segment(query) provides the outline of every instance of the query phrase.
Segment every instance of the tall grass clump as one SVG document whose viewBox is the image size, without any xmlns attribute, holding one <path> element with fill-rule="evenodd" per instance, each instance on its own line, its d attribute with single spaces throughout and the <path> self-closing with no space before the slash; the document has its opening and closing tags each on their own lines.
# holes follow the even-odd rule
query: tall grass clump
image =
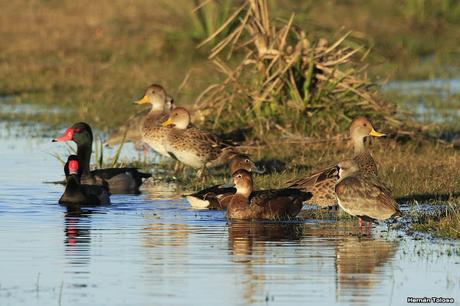
<svg viewBox="0 0 460 306">
<path fill-rule="evenodd" d="M 400 122 L 395 115 L 395 106 L 380 99 L 376 87 L 367 79 L 365 59 L 368 52 L 361 47 L 348 47 L 344 44 L 350 33 L 346 33 L 331 43 L 324 39 L 311 40 L 308 34 L 294 24 L 294 13 L 288 20 L 280 21 L 270 19 L 268 0 L 245 0 L 221 26 L 199 46 L 210 43 L 217 37 L 221 37 L 213 46 L 209 55 L 209 59 L 222 77 L 221 81 L 210 86 L 201 93 L 197 100 L 196 108 L 201 118 L 208 118 L 207 122 L 215 127 L 233 127 L 250 124 L 257 135 L 266 136 L 276 131 L 286 134 L 306 134 L 312 136 L 323 136 L 337 133 L 345 128 L 353 117 L 360 115 L 369 116 L 375 121 L 385 121 L 386 125 L 399 126 Z M 222 37 L 224 31 L 228 33 Z"/>
</svg>

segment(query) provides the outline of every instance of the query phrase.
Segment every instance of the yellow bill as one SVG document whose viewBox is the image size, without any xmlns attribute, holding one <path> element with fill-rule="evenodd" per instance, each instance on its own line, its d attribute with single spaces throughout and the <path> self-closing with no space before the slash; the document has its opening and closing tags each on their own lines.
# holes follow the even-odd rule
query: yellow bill
<svg viewBox="0 0 460 306">
<path fill-rule="evenodd" d="M 166 127 L 170 125 L 173 125 L 174 124 L 171 118 L 168 118 L 164 123 L 163 121 L 162 126 Z"/>
<path fill-rule="evenodd" d="M 376 131 L 372 128 L 371 132 L 369 134 L 370 136 L 379 137 L 385 136 L 387 135 Z"/>
<path fill-rule="evenodd" d="M 139 105 L 148 103 L 149 101 L 148 97 L 145 95 L 144 97 L 139 100 L 135 101 L 134 104 L 138 104 Z"/>
</svg>

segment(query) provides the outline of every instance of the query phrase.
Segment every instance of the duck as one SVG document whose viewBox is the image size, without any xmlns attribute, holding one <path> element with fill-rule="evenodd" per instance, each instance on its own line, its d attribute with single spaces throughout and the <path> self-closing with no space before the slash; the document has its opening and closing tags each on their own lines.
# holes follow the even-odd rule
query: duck
<svg viewBox="0 0 460 306">
<path fill-rule="evenodd" d="M 342 161 L 338 164 L 339 170 L 339 178 L 335 185 L 335 193 L 337 197 L 338 205 L 347 213 L 358 218 L 358 226 L 361 231 L 362 219 L 366 221 L 366 228 L 370 227 L 368 222 L 381 221 L 393 218 L 397 218 L 402 216 L 401 212 L 397 203 L 392 197 L 387 188 L 379 180 L 375 174 L 361 170 L 359 163 L 354 159 Z"/>
<path fill-rule="evenodd" d="M 153 122 L 158 122 L 168 114 L 170 110 L 175 107 L 174 100 L 170 95 L 168 95 L 162 85 L 156 84 L 151 84 L 145 91 L 142 98 L 134 102 L 134 104 L 141 105 L 149 104 L 149 108 L 140 111 L 128 118 L 124 124 L 110 133 L 104 144 L 107 146 L 112 146 L 126 142 L 134 142 L 137 148 L 141 147 L 139 144 L 143 143 L 142 133 L 142 126 L 146 117 L 154 110 L 153 115 Z M 144 144 L 141 145 L 145 148 Z"/>
<path fill-rule="evenodd" d="M 90 125 L 84 122 L 77 122 L 67 129 L 66 130 L 63 136 L 53 139 L 52 142 L 59 142 L 74 141 L 77 145 L 77 151 L 78 161 L 81 168 L 81 180 L 82 184 L 91 185 L 107 185 L 111 193 L 124 194 L 139 194 L 140 192 L 139 188 L 143 182 L 143 179 L 151 177 L 150 173 L 139 172 L 137 168 L 130 168 L 126 167 L 122 168 L 113 168 L 97 169 L 90 172 L 90 161 L 92 150 L 93 134 Z"/>
<path fill-rule="evenodd" d="M 231 220 L 285 220 L 295 218 L 301 210 L 304 202 L 311 198 L 311 193 L 292 188 L 273 190 L 269 190 L 253 191 L 253 183 L 252 174 L 246 170 L 240 169 L 235 172 L 232 176 L 233 182 L 236 188 L 236 192 L 232 197 L 228 205 L 227 212 L 227 218 Z"/>
<path fill-rule="evenodd" d="M 140 121 L 140 133 L 142 141 L 162 157 L 172 158 L 167 151 L 164 144 L 166 140 L 166 136 L 171 130 L 161 125 L 168 117 L 169 112 L 176 107 L 171 97 L 167 94 L 165 89 L 160 84 L 151 84 L 146 90 L 142 98 L 134 102 L 135 104 L 140 105 L 150 104 L 151 107 L 147 114 L 143 115 Z"/>
<path fill-rule="evenodd" d="M 192 208 L 199 209 L 226 210 L 229 203 L 232 197 L 236 192 L 236 188 L 223 185 L 214 185 L 214 186 L 206 188 L 197 192 L 185 196 Z M 244 154 L 236 154 L 231 158 L 228 166 L 231 174 L 235 173 L 238 170 L 243 169 L 249 172 L 262 173 L 248 155 Z"/>
<path fill-rule="evenodd" d="M 166 150 L 171 157 L 192 168 L 199 169 L 198 176 L 202 176 L 205 168 L 218 166 L 226 163 L 230 156 L 239 153 L 231 143 L 225 142 L 220 139 L 214 134 L 204 131 L 190 125 L 191 123 L 191 116 L 187 109 L 180 107 L 176 107 L 170 114 L 168 118 L 162 125 L 170 129 L 166 135 L 165 146 Z"/>
<path fill-rule="evenodd" d="M 289 188 L 298 188 L 304 191 L 311 192 L 313 196 L 308 202 L 324 208 L 337 205 L 337 199 L 334 188 L 336 183 L 339 178 L 338 174 L 339 170 L 337 163 L 331 166 L 316 172 L 305 178 L 298 179 L 287 182 Z M 358 117 L 351 121 L 349 131 L 354 150 L 354 155 L 353 160 L 356 161 L 360 171 L 378 176 L 378 171 L 376 163 L 372 156 L 366 148 L 364 143 L 364 139 L 369 136 L 376 137 L 382 137 L 387 135 L 376 131 L 370 121 L 364 117 Z"/>
<path fill-rule="evenodd" d="M 59 200 L 59 204 L 70 206 L 95 205 L 110 204 L 110 194 L 106 186 L 92 185 L 87 185 L 81 184 L 80 179 L 82 171 L 79 167 L 78 157 L 75 155 L 70 155 L 64 167 L 64 171 L 66 176 L 66 184 L 64 192 Z"/>
</svg>

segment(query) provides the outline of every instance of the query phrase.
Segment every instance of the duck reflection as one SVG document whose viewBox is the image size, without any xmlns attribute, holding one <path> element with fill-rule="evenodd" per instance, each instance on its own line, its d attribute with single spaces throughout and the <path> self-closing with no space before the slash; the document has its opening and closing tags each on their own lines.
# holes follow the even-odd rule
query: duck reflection
<svg viewBox="0 0 460 306">
<path fill-rule="evenodd" d="M 353 304 L 366 304 L 370 302 L 372 289 L 382 282 L 385 277 L 392 277 L 382 272 L 380 268 L 382 267 L 394 257 L 399 244 L 398 242 L 393 242 L 377 239 L 373 239 L 372 237 L 362 238 L 350 236 L 338 242 L 336 249 L 336 280 L 337 300 L 340 302 L 345 302 Z"/>
<path fill-rule="evenodd" d="M 266 295 L 264 284 L 267 282 L 266 270 L 262 267 L 272 264 L 283 264 L 283 259 L 270 254 L 273 250 L 273 247 L 277 242 L 282 243 L 299 240 L 302 236 L 302 224 L 294 223 L 275 223 L 237 222 L 233 221 L 228 225 L 229 239 L 229 249 L 234 256 L 233 260 L 242 264 L 242 273 L 244 276 L 241 282 L 243 287 L 242 294 L 243 301 L 246 305 L 260 302 L 260 297 L 265 297 Z"/>
<path fill-rule="evenodd" d="M 86 286 L 86 281 L 89 277 L 89 265 L 91 257 L 90 251 L 91 237 L 91 220 L 90 216 L 94 212 L 90 210 L 77 207 L 66 207 L 66 211 L 64 216 L 65 228 L 64 230 L 65 236 L 64 240 L 65 250 L 66 265 L 68 273 L 77 274 L 79 278 L 75 278 L 74 286 Z"/>
<path fill-rule="evenodd" d="M 174 183 L 169 183 L 155 180 L 151 178 L 144 182 L 142 188 L 142 192 L 147 200 L 161 200 L 168 199 L 166 200 L 177 199 L 182 199 L 182 193 L 178 186 Z"/>
<path fill-rule="evenodd" d="M 230 223 L 228 227 L 229 235 L 229 249 L 237 256 L 245 256 L 252 255 L 255 253 L 264 253 L 265 245 L 268 242 L 279 242 L 299 240 L 302 236 L 302 229 L 303 225 L 298 223 L 268 223 L 246 222 L 241 221 L 236 223 L 235 221 Z"/>
</svg>

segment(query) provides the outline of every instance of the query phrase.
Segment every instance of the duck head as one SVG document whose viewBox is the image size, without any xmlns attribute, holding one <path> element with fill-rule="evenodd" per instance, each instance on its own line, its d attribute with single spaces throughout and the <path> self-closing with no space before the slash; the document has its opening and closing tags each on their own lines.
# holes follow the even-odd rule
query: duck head
<svg viewBox="0 0 460 306">
<path fill-rule="evenodd" d="M 350 160 L 345 160 L 341 162 L 338 164 L 339 170 L 339 178 L 342 179 L 354 174 L 358 172 L 359 171 L 359 167 L 357 163 L 352 159 L 348 159 Z"/>
<path fill-rule="evenodd" d="M 87 123 L 83 122 L 80 122 L 76 123 L 66 130 L 62 136 L 54 139 L 51 141 L 56 142 L 63 142 L 72 140 L 73 141 L 78 144 L 81 144 L 92 143 L 93 139 L 93 136 L 91 128 Z"/>
<path fill-rule="evenodd" d="M 163 111 L 172 109 L 175 107 L 173 98 L 167 94 L 165 90 L 161 85 L 157 84 L 151 84 L 145 91 L 144 96 L 140 99 L 133 103 L 140 105 L 145 104 L 151 104 L 153 110 Z"/>
<path fill-rule="evenodd" d="M 237 190 L 236 193 L 242 195 L 247 198 L 249 197 L 253 190 L 253 182 L 251 173 L 243 169 L 242 169 L 235 171 L 232 176 L 233 182 Z"/>
<path fill-rule="evenodd" d="M 164 122 L 161 124 L 165 127 L 171 126 L 176 128 L 179 129 L 187 129 L 191 121 L 191 117 L 190 114 L 185 108 L 181 107 L 175 107 L 171 112 L 168 119 Z"/>
<path fill-rule="evenodd" d="M 230 170 L 230 173 L 234 173 L 238 170 L 243 169 L 249 172 L 261 173 L 262 171 L 258 169 L 254 162 L 252 161 L 248 155 L 242 154 L 235 154 L 230 160 L 229 166 Z"/>
<path fill-rule="evenodd" d="M 351 122 L 350 127 L 350 135 L 355 147 L 355 150 L 359 151 L 364 148 L 364 138 L 369 136 L 380 137 L 387 135 L 376 131 L 372 125 L 370 121 L 363 117 L 357 117 Z"/>
</svg>

